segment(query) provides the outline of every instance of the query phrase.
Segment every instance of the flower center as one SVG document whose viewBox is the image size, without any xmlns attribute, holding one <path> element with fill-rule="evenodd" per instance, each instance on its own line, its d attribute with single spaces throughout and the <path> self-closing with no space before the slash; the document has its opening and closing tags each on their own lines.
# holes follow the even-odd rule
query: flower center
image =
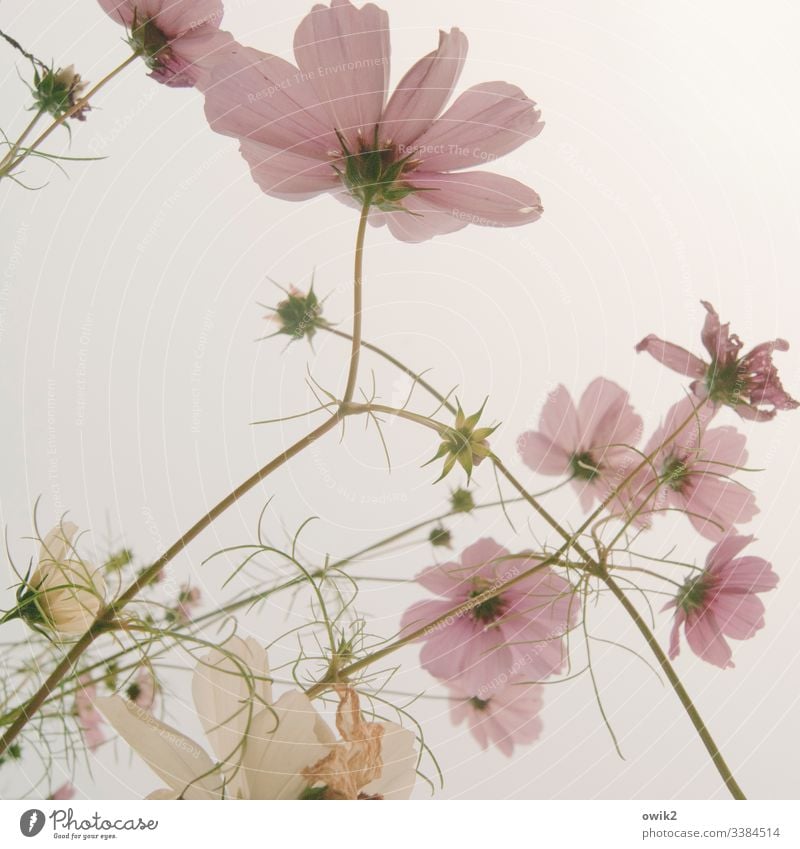
<svg viewBox="0 0 800 849">
<path fill-rule="evenodd" d="M 169 40 L 150 18 L 139 22 L 136 11 L 131 26 L 130 35 L 128 42 L 134 52 L 139 54 L 144 60 L 146 65 L 152 70 L 157 70 L 161 67 L 168 53 Z"/>
<path fill-rule="evenodd" d="M 396 146 L 391 142 L 379 142 L 378 128 L 376 125 L 372 141 L 368 142 L 359 134 L 357 150 L 351 150 L 342 133 L 336 131 L 342 149 L 343 161 L 341 166 L 333 166 L 352 196 L 364 204 L 373 205 L 384 211 L 396 211 L 402 209 L 401 200 L 417 190 L 403 181 L 403 175 L 417 167 L 418 162 L 413 159 L 413 152 L 401 157 Z"/>
<path fill-rule="evenodd" d="M 469 704 L 477 710 L 482 711 L 486 710 L 489 704 L 490 700 L 484 700 L 477 697 L 473 697 L 469 699 Z"/>
<path fill-rule="evenodd" d="M 472 616 L 476 621 L 484 623 L 491 623 L 500 617 L 505 607 L 505 602 L 501 596 L 495 596 L 476 604 L 472 609 Z M 470 599 L 477 598 L 484 594 L 491 587 L 488 582 L 481 580 L 474 581 L 474 588 L 469 597 Z"/>
<path fill-rule="evenodd" d="M 683 585 L 677 596 L 677 602 L 678 606 L 688 613 L 702 607 L 706 592 L 708 588 L 705 574 L 700 576 L 688 579 Z"/>
<path fill-rule="evenodd" d="M 127 696 L 134 704 L 138 700 L 142 693 L 142 688 L 138 683 L 134 682 L 129 685 L 126 691 Z"/>
<path fill-rule="evenodd" d="M 663 465 L 661 481 L 671 489 L 677 492 L 681 491 L 686 481 L 689 471 L 688 467 L 684 460 L 677 457 L 673 456 Z"/>
<path fill-rule="evenodd" d="M 600 466 L 593 458 L 589 451 L 585 451 L 572 455 L 570 462 L 573 476 L 580 479 L 590 481 L 599 476 L 600 472 Z"/>
<path fill-rule="evenodd" d="M 728 404 L 735 406 L 740 402 L 745 384 L 745 380 L 739 370 L 739 363 L 735 360 L 724 365 L 715 360 L 708 367 L 705 377 L 705 381 L 709 397 L 713 402 Z"/>
</svg>

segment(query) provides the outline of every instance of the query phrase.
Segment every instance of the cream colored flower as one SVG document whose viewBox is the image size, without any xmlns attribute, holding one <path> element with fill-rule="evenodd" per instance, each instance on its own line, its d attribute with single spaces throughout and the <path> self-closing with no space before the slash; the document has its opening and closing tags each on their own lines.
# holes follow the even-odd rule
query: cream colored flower
<svg viewBox="0 0 800 849">
<path fill-rule="evenodd" d="M 20 615 L 32 623 L 51 629 L 64 636 L 76 636 L 82 634 L 91 626 L 104 603 L 105 583 L 100 572 L 79 558 L 72 543 L 79 528 L 71 522 L 64 522 L 50 531 L 42 542 L 38 565 L 28 580 L 24 594 L 20 597 L 21 607 Z"/>
<path fill-rule="evenodd" d="M 396 725 L 366 723 L 354 717 L 352 696 L 342 700 L 336 722 L 350 736 L 339 742 L 304 693 L 289 691 L 273 702 L 266 652 L 254 640 L 235 637 L 226 642 L 225 650 L 214 650 L 199 663 L 193 678 L 193 699 L 215 761 L 204 748 L 178 730 L 163 723 L 129 701 L 116 696 L 95 702 L 108 721 L 168 786 L 152 793 L 149 798 L 172 799 L 261 799 L 356 798 L 358 794 L 387 798 L 408 798 L 414 785 L 416 762 L 413 733 Z M 379 745 L 364 745 L 362 727 L 380 729 L 372 733 Z"/>
</svg>

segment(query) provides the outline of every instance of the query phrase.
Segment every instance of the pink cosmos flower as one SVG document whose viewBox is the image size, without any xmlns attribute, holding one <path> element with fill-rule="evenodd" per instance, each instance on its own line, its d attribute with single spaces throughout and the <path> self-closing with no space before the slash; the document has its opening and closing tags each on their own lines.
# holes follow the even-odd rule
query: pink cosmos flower
<svg viewBox="0 0 800 849">
<path fill-rule="evenodd" d="M 83 678 L 79 680 L 79 687 L 75 697 L 74 712 L 78 725 L 81 730 L 85 743 L 89 751 L 94 751 L 106 740 L 103 728 L 104 720 L 93 704 L 96 696 L 96 685 L 87 683 L 87 679 Z"/>
<path fill-rule="evenodd" d="M 150 77 L 171 87 L 196 86 L 206 75 L 214 61 L 220 58 L 225 49 L 235 45 L 230 34 L 218 28 L 223 15 L 222 0 L 99 0 L 100 5 L 108 15 L 128 29 L 130 46 L 140 54 L 151 71 Z"/>
<path fill-rule="evenodd" d="M 585 390 L 576 409 L 567 389 L 561 384 L 550 395 L 541 413 L 538 431 L 529 431 L 519 437 L 517 447 L 523 462 L 532 469 L 546 475 L 572 475 L 573 485 L 579 493 L 582 509 L 589 510 L 596 498 L 601 498 L 625 477 L 625 469 L 630 467 L 633 454 L 630 449 L 641 438 L 642 420 L 632 409 L 628 393 L 616 384 L 603 378 L 596 378 Z"/>
<path fill-rule="evenodd" d="M 724 538 L 712 548 L 707 557 L 705 570 L 699 576 L 688 579 L 676 598 L 669 602 L 663 609 L 676 608 L 670 643 L 669 656 L 673 659 L 678 656 L 680 629 L 683 625 L 688 644 L 694 653 L 704 660 L 721 668 L 733 667 L 731 648 L 725 638 L 750 639 L 764 626 L 764 605 L 756 594 L 776 588 L 779 579 L 768 561 L 754 556 L 737 557 L 754 537 L 732 535 Z"/>
<path fill-rule="evenodd" d="M 736 334 L 731 334 L 727 323 L 722 325 L 716 312 L 710 303 L 703 301 L 707 314 L 701 336 L 703 344 L 710 356 L 709 364 L 677 345 L 664 341 L 652 334 L 644 338 L 636 347 L 637 352 L 646 351 L 670 369 L 695 379 L 691 386 L 693 392 L 700 398 L 708 397 L 714 404 L 731 406 L 743 418 L 755 421 L 771 420 L 778 410 L 796 409 L 800 404 L 785 392 L 772 361 L 773 351 L 788 351 L 789 343 L 781 338 L 758 345 L 745 355 L 740 356 L 743 343 Z"/>
<path fill-rule="evenodd" d="M 468 695 L 457 689 L 451 689 L 451 720 L 455 726 L 466 721 L 470 732 L 484 751 L 491 744 L 495 746 L 505 755 L 509 757 L 513 754 L 515 746 L 530 744 L 539 738 L 542 728 L 542 722 L 539 716 L 543 702 L 543 686 L 536 684 L 519 684 L 511 683 L 482 698 Z"/>
<path fill-rule="evenodd" d="M 328 192 L 349 205 L 371 205 L 370 223 L 387 224 L 394 237 L 413 243 L 461 229 L 470 223 L 501 227 L 522 225 L 539 219 L 542 209 L 538 193 L 513 179 L 490 172 L 463 170 L 490 162 L 510 152 L 538 134 L 543 127 L 537 107 L 518 87 L 504 82 L 488 82 L 471 87 L 444 110 L 460 76 L 467 50 L 467 39 L 457 28 L 440 34 L 438 47 L 410 68 L 389 98 L 390 43 L 388 13 L 370 3 L 358 9 L 347 0 L 333 0 L 330 6 L 316 5 L 298 26 L 294 41 L 295 65 L 280 58 L 243 47 L 215 69 L 211 86 L 206 86 L 206 113 L 213 130 L 237 138 L 255 181 L 266 194 L 289 200 L 302 200 Z"/>
<path fill-rule="evenodd" d="M 70 782 L 66 782 L 53 792 L 49 799 L 52 800 L 70 800 L 74 798 L 76 794 L 76 789 Z"/>
<path fill-rule="evenodd" d="M 454 615 L 435 625 L 417 639 L 425 642 L 421 652 L 421 664 L 432 675 L 468 694 L 480 694 L 484 688 L 497 688 L 522 671 L 527 679 L 543 678 L 561 671 L 566 659 L 563 637 L 573 621 L 577 606 L 573 601 L 571 585 L 546 565 L 493 598 L 478 603 L 460 615 Z M 459 563 L 450 562 L 427 568 L 417 576 L 418 583 L 443 599 L 418 602 L 405 611 L 401 621 L 402 630 L 409 633 L 426 626 L 459 605 L 536 566 L 539 559 L 523 555 L 511 556 L 508 551 L 489 538 L 478 541 L 463 552 Z"/>
<path fill-rule="evenodd" d="M 697 406 L 692 398 L 686 398 L 671 407 L 661 425 L 646 444 L 642 454 L 649 456 L 655 452 L 652 462 L 641 471 L 621 495 L 629 513 L 636 513 L 636 522 L 641 526 L 649 526 L 651 514 L 669 509 L 684 511 L 699 534 L 716 541 L 738 524 L 750 521 L 758 512 L 753 493 L 729 477 L 737 468 L 745 466 L 748 454 L 745 447 L 745 437 L 730 426 L 707 429 L 715 410 L 709 405 Z M 675 439 L 665 443 L 686 420 L 692 418 Z"/>
<path fill-rule="evenodd" d="M 150 710 L 155 702 L 156 686 L 153 675 L 148 668 L 142 666 L 137 673 L 134 679 L 128 686 L 125 691 L 126 696 L 135 704 L 144 710 Z"/>
</svg>

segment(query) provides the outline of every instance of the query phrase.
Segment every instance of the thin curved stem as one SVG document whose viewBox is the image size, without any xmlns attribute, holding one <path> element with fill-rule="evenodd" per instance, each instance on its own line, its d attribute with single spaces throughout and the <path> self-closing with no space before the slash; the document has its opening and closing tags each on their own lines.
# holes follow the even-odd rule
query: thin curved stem
<svg viewBox="0 0 800 849">
<path fill-rule="evenodd" d="M 626 611 L 637 627 L 647 643 L 680 701 L 731 795 L 738 800 L 745 800 L 746 797 L 733 775 L 698 711 L 680 680 L 671 663 L 648 626 L 636 608 L 621 588 L 606 571 L 602 570 L 598 575 Z"/>
<path fill-rule="evenodd" d="M 24 142 L 30 134 L 44 113 L 43 109 L 38 109 L 31 120 L 16 141 L 11 145 L 9 150 L 0 162 L 0 175 L 3 171 L 7 163 L 13 161 L 17 153 Z"/>
<path fill-rule="evenodd" d="M 367 200 L 362 206 L 357 233 L 354 264 L 354 288 L 353 329 L 350 362 L 345 390 L 342 401 L 344 406 L 351 402 L 355 393 L 361 345 L 363 302 L 363 264 L 364 244 L 370 204 Z"/>
<path fill-rule="evenodd" d="M 102 634 L 113 628 L 117 614 L 160 574 L 163 568 L 218 517 L 258 483 L 332 429 L 348 414 L 348 407 L 354 393 L 358 374 L 363 307 L 362 299 L 363 262 L 364 244 L 370 202 L 365 202 L 362 208 L 357 232 L 354 265 L 354 333 L 347 382 L 342 403 L 337 411 L 319 426 L 274 458 L 232 491 L 199 520 L 138 577 L 120 596 L 102 609 L 89 629 L 73 644 L 53 671 L 29 700 L 19 708 L 17 716 L 0 739 L 0 756 L 4 752 L 63 679 L 83 653 Z M 94 93 L 135 59 L 138 54 L 134 54 L 102 80 L 34 142 L 32 147 L 37 146 L 61 123 L 85 105 Z M 16 162 L 20 162 L 30 152 L 30 148 Z"/>
</svg>

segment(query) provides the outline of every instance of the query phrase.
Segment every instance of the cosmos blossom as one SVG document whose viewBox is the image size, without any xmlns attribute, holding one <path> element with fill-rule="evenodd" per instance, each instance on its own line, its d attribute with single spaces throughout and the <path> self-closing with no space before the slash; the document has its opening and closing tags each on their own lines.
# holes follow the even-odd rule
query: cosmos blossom
<svg viewBox="0 0 800 849">
<path fill-rule="evenodd" d="M 538 193 L 516 180 L 487 171 L 465 170 L 494 161 L 536 136 L 543 127 L 536 105 L 516 86 L 499 80 L 471 86 L 445 109 L 459 78 L 467 52 L 467 37 L 456 28 L 440 34 L 438 47 L 412 66 L 389 97 L 390 45 L 388 14 L 371 2 L 358 9 L 347 0 L 334 0 L 330 6 L 316 5 L 300 23 L 294 36 L 294 63 L 244 46 L 218 65 L 206 90 L 206 114 L 213 130 L 235 138 L 257 184 L 266 194 L 289 200 L 302 200 L 330 192 L 349 205 L 371 207 L 370 222 L 375 225 L 387 224 L 394 237 L 412 243 L 461 229 L 469 223 L 501 227 L 522 225 L 539 219 L 542 209 Z"/>
<path fill-rule="evenodd" d="M 252 639 L 232 638 L 220 649 L 212 650 L 196 667 L 192 685 L 195 708 L 216 761 L 211 758 L 205 748 L 179 730 L 165 724 L 129 700 L 117 696 L 97 700 L 97 707 L 120 734 L 167 786 L 150 794 L 151 799 L 277 799 L 408 798 L 416 779 L 415 734 L 393 723 L 368 723 L 362 717 L 355 692 L 341 687 L 337 719 L 338 739 L 303 693 L 292 689 L 274 700 L 266 652 Z"/>
<path fill-rule="evenodd" d="M 561 384 L 550 395 L 540 415 L 539 430 L 524 433 L 518 438 L 517 449 L 524 463 L 533 470 L 548 475 L 571 475 L 573 485 L 579 494 L 582 508 L 588 511 L 596 499 L 604 497 L 611 488 L 622 480 L 636 455 L 629 449 L 640 440 L 643 420 L 633 411 L 627 391 L 601 376 L 590 383 L 576 407 L 567 389 Z"/>
<path fill-rule="evenodd" d="M 636 347 L 637 352 L 645 351 L 672 370 L 695 379 L 691 385 L 693 392 L 700 398 L 709 398 L 713 404 L 731 406 L 742 418 L 754 421 L 771 420 L 779 410 L 797 409 L 798 404 L 784 389 L 772 360 L 773 351 L 788 351 L 789 343 L 781 338 L 759 344 L 746 354 L 740 355 L 743 344 L 738 335 L 730 333 L 729 324 L 721 324 L 718 314 L 710 303 L 702 301 L 707 312 L 701 337 L 711 362 L 706 362 L 683 348 L 651 334 L 643 339 Z"/>
<path fill-rule="evenodd" d="M 753 493 L 731 477 L 737 469 L 746 465 L 748 453 L 745 447 L 745 437 L 731 426 L 708 428 L 715 412 L 711 405 L 699 405 L 690 396 L 673 405 L 642 451 L 645 456 L 653 455 L 652 462 L 642 469 L 619 496 L 627 511 L 639 526 L 649 526 L 653 515 L 670 509 L 685 512 L 691 523 L 702 536 L 717 541 L 738 524 L 750 521 L 758 512 Z M 688 419 L 687 423 L 675 439 L 670 438 Z"/>
<path fill-rule="evenodd" d="M 504 687 L 485 693 L 483 697 L 471 696 L 457 688 L 450 689 L 451 721 L 456 725 L 466 722 L 471 734 L 484 750 L 493 745 L 506 756 L 512 756 L 516 745 L 528 745 L 539 738 L 543 724 L 539 715 L 543 704 L 543 685 L 511 681 Z"/>
<path fill-rule="evenodd" d="M 459 561 L 428 567 L 415 578 L 422 586 L 443 598 L 415 603 L 402 615 L 401 628 L 407 634 L 430 625 L 417 639 L 423 641 L 421 664 L 434 677 L 471 695 L 480 693 L 484 688 L 497 686 L 523 670 L 526 678 L 536 680 L 559 672 L 565 663 L 566 655 L 563 638 L 574 619 L 578 605 L 573 599 L 571 585 L 548 566 L 540 568 L 488 600 L 478 602 L 459 615 L 450 616 L 437 624 L 431 624 L 456 607 L 535 567 L 539 561 L 531 556 L 513 555 L 493 540 L 485 538 L 465 549 Z"/>
<path fill-rule="evenodd" d="M 102 8 L 111 18 L 125 26 L 129 33 L 129 42 L 132 48 L 140 54 L 151 71 L 151 78 L 172 87 L 189 87 L 197 85 L 207 74 L 213 62 L 235 43 L 230 34 L 218 28 L 224 13 L 221 0 L 98 0 Z"/>
<path fill-rule="evenodd" d="M 764 625 L 764 605 L 756 594 L 775 589 L 779 580 L 768 561 L 754 556 L 739 556 L 744 548 L 754 540 L 752 536 L 731 535 L 724 538 L 712 548 L 707 557 L 704 572 L 686 581 L 676 598 L 667 603 L 664 609 L 676 608 L 671 636 L 669 654 L 674 659 L 680 652 L 680 630 L 683 626 L 686 639 L 693 652 L 704 660 L 721 668 L 733 667 L 732 652 L 726 638 L 742 640 L 752 638 Z"/>
</svg>

